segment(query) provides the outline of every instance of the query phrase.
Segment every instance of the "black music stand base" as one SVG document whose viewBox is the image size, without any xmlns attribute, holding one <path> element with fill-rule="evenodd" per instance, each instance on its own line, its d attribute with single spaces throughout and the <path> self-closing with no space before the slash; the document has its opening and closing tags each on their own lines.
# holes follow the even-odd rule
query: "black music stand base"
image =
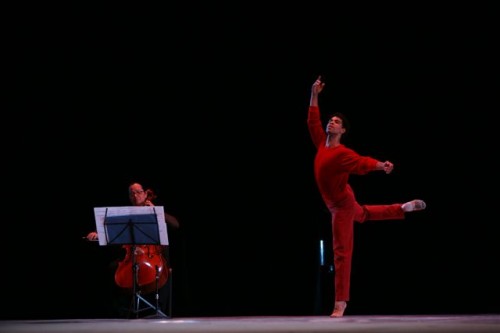
<svg viewBox="0 0 500 333">
<path fill-rule="evenodd" d="M 147 300 L 138 292 L 134 291 L 133 310 L 129 312 L 135 313 L 137 319 L 139 317 L 139 313 L 144 311 L 151 310 L 155 310 L 155 314 L 149 315 L 142 318 L 149 319 L 170 319 L 172 316 L 172 270 L 173 269 L 169 268 L 168 285 L 168 300 L 169 304 L 168 308 L 169 314 L 168 316 L 159 309 L 159 289 L 157 284 L 156 288 L 156 292 L 155 297 L 156 301 L 156 305 L 152 304 Z M 141 300 L 147 307 L 140 308 Z"/>
<path fill-rule="evenodd" d="M 158 306 L 154 306 L 140 295 L 136 293 L 135 298 L 135 300 L 136 306 L 134 310 L 135 314 L 136 312 L 136 317 L 142 311 L 151 310 L 149 309 L 153 309 L 157 312 L 155 314 L 146 316 L 142 318 L 151 319 L 161 319 L 170 318 L 160 310 L 159 310 Z M 148 307 L 140 309 L 140 303 L 141 301 L 145 303 Z"/>
</svg>

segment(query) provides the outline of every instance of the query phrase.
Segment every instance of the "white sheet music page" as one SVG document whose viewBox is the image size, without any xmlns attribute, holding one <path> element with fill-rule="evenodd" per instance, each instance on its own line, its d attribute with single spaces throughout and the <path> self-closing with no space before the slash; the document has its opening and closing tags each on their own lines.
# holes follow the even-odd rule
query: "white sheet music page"
<svg viewBox="0 0 500 333">
<path fill-rule="evenodd" d="M 107 245 L 108 241 L 106 237 L 105 223 L 104 222 L 106 217 L 117 216 L 143 215 L 152 214 L 156 214 L 157 218 L 161 245 L 169 245 L 168 238 L 167 227 L 165 221 L 164 210 L 164 206 L 119 206 L 117 207 L 95 207 L 94 210 L 96 226 L 96 230 L 98 234 L 99 245 Z"/>
</svg>

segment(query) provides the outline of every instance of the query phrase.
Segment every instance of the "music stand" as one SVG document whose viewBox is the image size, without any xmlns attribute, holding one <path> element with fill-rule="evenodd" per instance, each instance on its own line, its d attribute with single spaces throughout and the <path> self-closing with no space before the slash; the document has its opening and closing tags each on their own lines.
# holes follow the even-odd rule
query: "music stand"
<svg viewBox="0 0 500 333">
<path fill-rule="evenodd" d="M 143 297 L 137 287 L 138 283 L 138 265 L 136 259 L 136 245 L 168 245 L 168 237 L 164 214 L 163 206 L 124 206 L 122 207 L 102 207 L 94 208 L 98 237 L 100 245 L 131 245 L 132 261 L 132 273 L 133 288 L 132 292 L 133 298 L 133 310 L 138 318 L 139 312 L 154 308 L 157 314 L 153 317 L 168 318 L 159 308 L 158 279 L 158 275 L 156 282 L 156 306 L 154 306 Z M 147 307 L 140 309 L 140 301 L 145 303 Z"/>
</svg>

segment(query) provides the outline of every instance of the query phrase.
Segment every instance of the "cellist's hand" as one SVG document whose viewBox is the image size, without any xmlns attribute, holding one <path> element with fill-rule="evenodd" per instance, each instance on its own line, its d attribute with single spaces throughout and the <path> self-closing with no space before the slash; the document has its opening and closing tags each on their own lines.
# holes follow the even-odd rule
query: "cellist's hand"
<svg viewBox="0 0 500 333">
<path fill-rule="evenodd" d="M 151 200 L 146 200 L 144 203 L 145 206 L 154 206 L 154 205 Z"/>
<path fill-rule="evenodd" d="M 94 232 L 90 232 L 85 238 L 89 241 L 96 241 L 98 240 L 98 236 L 97 232 L 93 231 Z"/>
</svg>

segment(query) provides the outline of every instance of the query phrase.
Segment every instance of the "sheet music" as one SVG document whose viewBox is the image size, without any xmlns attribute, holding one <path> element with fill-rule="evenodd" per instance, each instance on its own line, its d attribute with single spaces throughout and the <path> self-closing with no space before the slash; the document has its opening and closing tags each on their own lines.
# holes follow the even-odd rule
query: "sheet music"
<svg viewBox="0 0 500 333">
<path fill-rule="evenodd" d="M 96 230 L 98 234 L 99 245 L 103 246 L 108 244 L 108 239 L 106 238 L 105 221 L 105 217 L 118 216 L 142 215 L 149 214 L 156 214 L 158 222 L 158 226 L 160 238 L 160 245 L 169 245 L 168 238 L 167 227 L 165 221 L 164 206 L 120 206 L 118 207 L 95 207 L 94 210 L 96 226 Z"/>
</svg>

